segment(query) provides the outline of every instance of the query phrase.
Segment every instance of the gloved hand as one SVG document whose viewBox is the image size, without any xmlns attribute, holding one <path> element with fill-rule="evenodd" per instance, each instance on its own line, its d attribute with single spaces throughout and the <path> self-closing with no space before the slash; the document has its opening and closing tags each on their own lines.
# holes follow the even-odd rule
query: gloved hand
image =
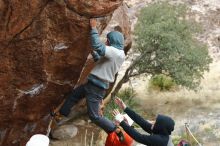
<svg viewBox="0 0 220 146">
<path fill-rule="evenodd" d="M 113 111 L 113 115 L 115 119 L 115 120 L 117 123 L 121 123 L 124 119 L 124 116 L 121 114 L 120 113 L 118 110 L 119 109 L 114 109 Z"/>
<path fill-rule="evenodd" d="M 124 120 L 124 116 L 122 114 L 118 114 L 115 116 L 115 120 L 120 123 Z"/>
</svg>

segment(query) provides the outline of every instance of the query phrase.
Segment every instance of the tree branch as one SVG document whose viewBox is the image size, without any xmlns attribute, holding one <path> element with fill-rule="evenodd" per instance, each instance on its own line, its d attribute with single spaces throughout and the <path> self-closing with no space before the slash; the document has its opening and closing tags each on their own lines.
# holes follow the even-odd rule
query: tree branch
<svg viewBox="0 0 220 146">
<path fill-rule="evenodd" d="M 152 51 L 156 51 L 156 49 L 152 49 L 148 51 L 146 51 L 135 59 L 126 70 L 124 76 L 122 78 L 115 87 L 111 94 L 111 98 L 115 96 L 119 91 L 123 84 L 127 82 L 127 80 L 128 82 L 130 77 L 131 77 L 135 67 L 143 58 L 144 57 L 148 54 L 154 52 Z M 147 61 L 150 61 L 150 57 L 149 60 Z"/>
</svg>

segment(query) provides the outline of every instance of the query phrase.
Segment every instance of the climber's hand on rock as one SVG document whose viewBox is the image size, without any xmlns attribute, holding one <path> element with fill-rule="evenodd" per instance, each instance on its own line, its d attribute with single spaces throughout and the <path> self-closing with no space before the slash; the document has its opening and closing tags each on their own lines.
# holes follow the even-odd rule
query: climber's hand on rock
<svg viewBox="0 0 220 146">
<path fill-rule="evenodd" d="M 90 27 L 92 28 L 96 28 L 97 24 L 97 23 L 96 19 L 92 18 L 91 20 L 90 18 Z"/>
</svg>

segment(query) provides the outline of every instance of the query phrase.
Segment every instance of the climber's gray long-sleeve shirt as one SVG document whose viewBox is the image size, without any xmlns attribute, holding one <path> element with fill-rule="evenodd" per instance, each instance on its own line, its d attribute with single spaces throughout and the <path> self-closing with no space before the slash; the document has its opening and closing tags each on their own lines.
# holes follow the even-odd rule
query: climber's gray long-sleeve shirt
<svg viewBox="0 0 220 146">
<path fill-rule="evenodd" d="M 110 46 L 108 46 L 104 44 L 100 41 L 99 36 L 97 29 L 92 28 L 91 33 L 92 48 L 101 56 L 96 65 L 91 72 L 91 73 L 88 79 L 92 81 L 94 80 L 94 76 L 97 77 L 103 81 L 107 82 L 108 83 L 114 82 L 115 75 L 119 70 L 121 66 L 125 59 L 125 56 L 123 48 L 124 46 L 124 40 L 123 36 L 120 32 L 114 31 L 110 32 L 107 36 L 108 40 L 109 40 Z"/>
</svg>

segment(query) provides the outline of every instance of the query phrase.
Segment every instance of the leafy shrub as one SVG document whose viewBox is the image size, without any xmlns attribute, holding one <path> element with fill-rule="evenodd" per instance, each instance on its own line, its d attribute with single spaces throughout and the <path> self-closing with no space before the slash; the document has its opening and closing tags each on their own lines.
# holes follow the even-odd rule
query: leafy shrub
<svg viewBox="0 0 220 146">
<path fill-rule="evenodd" d="M 172 78 L 169 77 L 165 75 L 161 74 L 160 75 L 156 75 L 151 78 L 149 84 L 150 84 L 149 87 L 153 89 L 158 89 L 162 91 L 165 90 L 169 90 L 175 87 L 176 84 L 175 83 L 172 79 Z"/>
<path fill-rule="evenodd" d="M 190 143 L 187 139 L 189 138 L 185 132 L 183 133 L 181 134 L 183 135 L 180 135 L 173 137 L 172 141 L 173 141 L 174 146 L 177 146 L 181 140 L 187 140 L 185 141 L 189 142 L 190 146 L 198 146 L 197 142 L 191 138 L 191 142 Z M 199 141 L 201 141 L 200 138 Z M 196 135 L 195 136 L 198 138 Z"/>
<path fill-rule="evenodd" d="M 127 105 L 129 105 L 129 107 L 133 108 L 137 107 L 137 103 L 135 102 L 134 98 L 136 95 L 135 91 L 131 88 L 126 88 L 122 90 L 117 94 L 117 97 L 121 98 L 125 103 Z M 112 119 L 113 119 L 112 114 L 113 109 L 119 109 L 120 113 L 121 112 L 123 111 L 120 111 L 119 107 L 114 103 L 114 99 L 110 99 L 112 100 L 109 102 L 105 108 L 104 114 L 107 118 Z"/>
<path fill-rule="evenodd" d="M 150 4 L 149 6 L 142 9 L 139 15 L 137 24 L 136 24 L 134 33 L 135 37 L 134 50 L 140 54 L 141 59 L 137 60 L 134 68 L 137 70 L 134 74 L 139 75 L 145 73 L 149 75 L 155 75 L 165 73 L 169 75 L 174 80 L 176 84 L 186 87 L 190 89 L 194 89 L 199 86 L 200 82 L 203 77 L 204 72 L 209 70 L 209 64 L 213 61 L 209 55 L 207 45 L 197 40 L 195 36 L 197 36 L 201 29 L 198 23 L 194 21 L 187 18 L 187 7 L 184 5 L 171 5 L 166 2 L 162 2 L 158 3 Z M 164 87 L 164 84 L 161 86 Z"/>
</svg>

